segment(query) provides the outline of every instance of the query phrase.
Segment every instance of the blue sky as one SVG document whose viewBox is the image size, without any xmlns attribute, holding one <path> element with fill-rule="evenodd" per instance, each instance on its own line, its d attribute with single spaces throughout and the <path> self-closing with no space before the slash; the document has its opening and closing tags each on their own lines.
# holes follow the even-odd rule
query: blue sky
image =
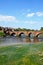
<svg viewBox="0 0 43 65">
<path fill-rule="evenodd" d="M 22 28 L 33 29 L 37 30 L 35 29 L 41 29 L 39 28 L 43 27 L 43 0 L 0 0 L 0 26 L 6 27 L 19 28 L 19 27 Z"/>
</svg>

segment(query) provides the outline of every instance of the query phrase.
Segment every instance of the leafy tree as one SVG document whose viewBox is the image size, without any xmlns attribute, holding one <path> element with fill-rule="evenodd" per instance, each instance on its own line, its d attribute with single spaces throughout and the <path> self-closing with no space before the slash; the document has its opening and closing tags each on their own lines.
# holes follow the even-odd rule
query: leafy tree
<svg viewBox="0 0 43 65">
<path fill-rule="evenodd" d="M 0 27 L 0 30 L 2 30 L 2 27 Z"/>
<path fill-rule="evenodd" d="M 40 30 L 43 31 L 43 27 L 42 26 Z"/>
</svg>

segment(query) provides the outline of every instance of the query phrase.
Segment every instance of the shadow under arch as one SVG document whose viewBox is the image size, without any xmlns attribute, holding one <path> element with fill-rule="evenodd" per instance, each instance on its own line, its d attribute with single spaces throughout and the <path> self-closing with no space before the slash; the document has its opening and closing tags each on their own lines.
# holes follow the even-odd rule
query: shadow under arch
<svg viewBox="0 0 43 65">
<path fill-rule="evenodd" d="M 25 37 L 26 36 L 25 33 L 22 32 L 17 36 L 21 37 Z"/>
<path fill-rule="evenodd" d="M 43 33 L 40 33 L 35 36 L 38 38 L 43 38 Z"/>
<path fill-rule="evenodd" d="M 11 36 L 16 36 L 16 33 L 12 33 Z"/>
<path fill-rule="evenodd" d="M 34 37 L 33 33 L 30 32 L 28 35 L 29 38 L 33 38 Z"/>
</svg>

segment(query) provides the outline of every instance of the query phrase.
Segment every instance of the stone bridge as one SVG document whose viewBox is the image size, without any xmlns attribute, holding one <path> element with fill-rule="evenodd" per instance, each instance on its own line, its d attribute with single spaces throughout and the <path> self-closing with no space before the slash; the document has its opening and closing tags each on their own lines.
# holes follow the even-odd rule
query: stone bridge
<svg viewBox="0 0 43 65">
<path fill-rule="evenodd" d="M 21 36 L 21 34 L 25 34 L 23 35 L 30 37 L 31 33 L 34 37 L 38 37 L 38 35 L 43 34 L 43 31 L 7 31 L 3 33 L 13 36 L 16 35 L 17 36 Z"/>
</svg>

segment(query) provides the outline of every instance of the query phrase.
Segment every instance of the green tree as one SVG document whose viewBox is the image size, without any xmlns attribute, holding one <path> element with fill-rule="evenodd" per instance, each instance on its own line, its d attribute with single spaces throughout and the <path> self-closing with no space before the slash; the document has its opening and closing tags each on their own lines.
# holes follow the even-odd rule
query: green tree
<svg viewBox="0 0 43 65">
<path fill-rule="evenodd" d="M 43 27 L 42 26 L 40 30 L 43 31 Z"/>
</svg>

